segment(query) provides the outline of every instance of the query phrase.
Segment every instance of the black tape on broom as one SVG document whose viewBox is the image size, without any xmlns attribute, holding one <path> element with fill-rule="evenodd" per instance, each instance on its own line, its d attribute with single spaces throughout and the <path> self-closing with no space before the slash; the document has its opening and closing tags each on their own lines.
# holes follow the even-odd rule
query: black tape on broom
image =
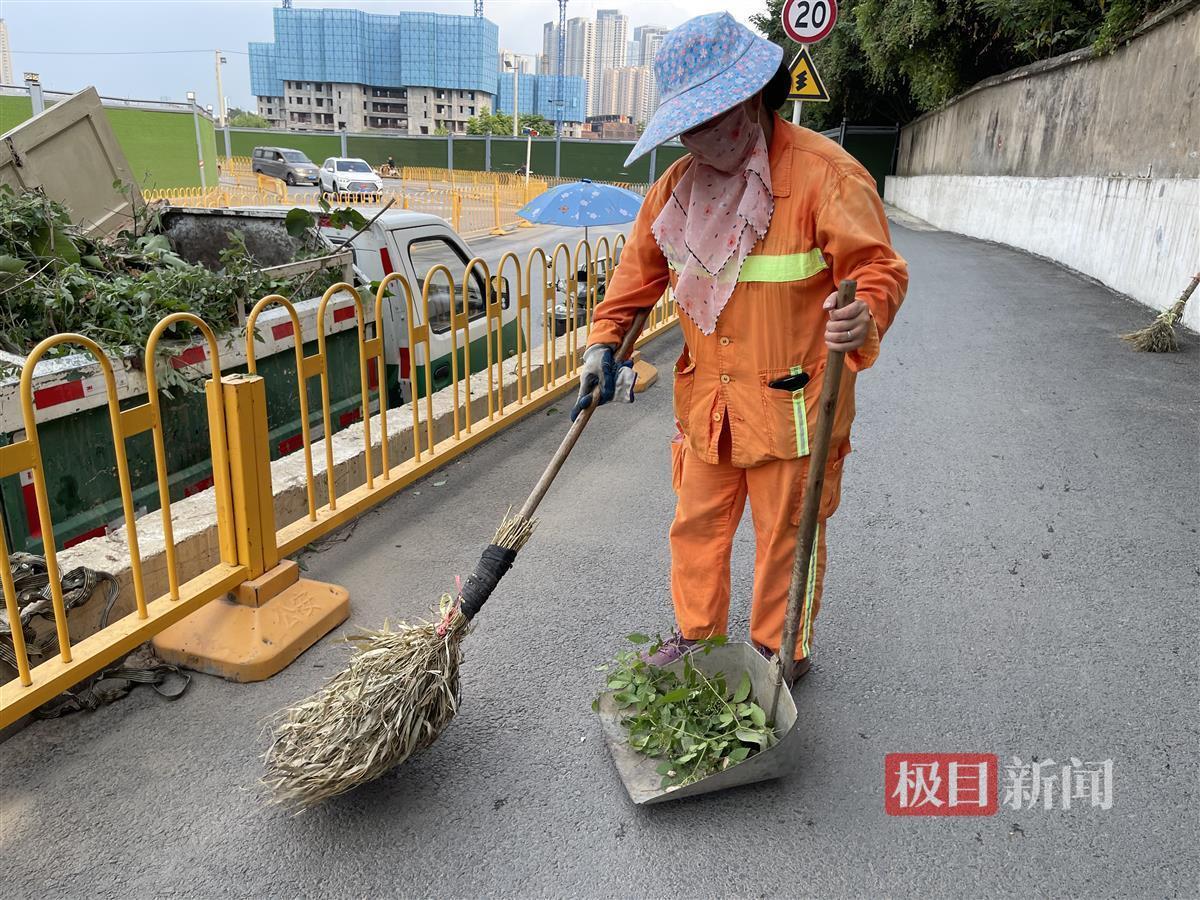
<svg viewBox="0 0 1200 900">
<path fill-rule="evenodd" d="M 517 550 L 493 544 L 489 544 L 485 549 L 474 571 L 464 583 L 460 596 L 460 610 L 468 621 L 472 620 L 492 593 L 500 580 L 511 568 L 517 556 Z"/>
</svg>

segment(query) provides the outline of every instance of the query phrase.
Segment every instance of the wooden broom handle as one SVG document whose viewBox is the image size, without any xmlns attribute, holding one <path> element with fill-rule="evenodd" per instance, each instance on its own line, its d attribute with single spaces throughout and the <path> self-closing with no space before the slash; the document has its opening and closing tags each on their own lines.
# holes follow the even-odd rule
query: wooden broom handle
<svg viewBox="0 0 1200 900">
<path fill-rule="evenodd" d="M 790 680 L 795 664 L 795 652 L 802 601 L 808 585 L 810 562 L 813 552 L 833 424 L 841 383 L 845 354 L 841 351 L 828 350 L 811 449 L 800 522 L 797 533 L 795 554 L 791 576 L 780 657 L 783 663 L 781 674 L 783 680 Z M 835 308 L 841 309 L 855 300 L 856 281 L 843 279 L 838 288 Z M 776 702 L 780 685 L 781 681 L 776 686 Z"/>
<path fill-rule="evenodd" d="M 597 385 L 592 394 L 592 403 L 580 412 L 564 437 L 553 457 L 518 514 L 525 519 L 531 518 L 569 455 L 582 432 L 599 404 L 601 386 Z M 634 345 L 645 325 L 651 310 L 647 309 L 637 313 L 614 355 L 614 359 L 618 364 L 628 358 L 634 349 Z"/>
</svg>

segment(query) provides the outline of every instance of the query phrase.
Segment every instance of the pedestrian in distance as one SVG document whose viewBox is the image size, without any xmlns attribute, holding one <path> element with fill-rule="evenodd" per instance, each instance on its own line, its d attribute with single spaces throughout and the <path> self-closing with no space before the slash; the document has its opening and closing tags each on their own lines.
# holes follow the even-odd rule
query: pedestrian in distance
<svg viewBox="0 0 1200 900">
<path fill-rule="evenodd" d="M 602 303 L 596 307 L 573 416 L 588 405 L 598 384 L 600 404 L 615 398 L 619 377 L 614 352 L 640 310 L 653 306 L 669 286 L 678 305 L 685 346 L 674 368 L 674 437 L 671 444 L 672 477 L 678 503 L 670 532 L 672 597 L 677 631 L 650 656 L 651 663 L 664 666 L 689 651 L 698 640 L 726 633 L 730 599 L 730 559 L 734 534 L 748 499 L 756 538 L 756 566 L 750 624 L 751 640 L 767 655 L 780 648 L 810 443 L 828 350 L 846 353 L 796 650 L 795 678 L 807 673 L 826 562 L 826 521 L 837 509 L 854 413 L 855 377 L 874 363 L 907 288 L 907 265 L 892 248 L 885 214 L 872 176 L 834 141 L 783 120 L 776 112 L 786 100 L 791 80 L 780 47 L 756 35 L 725 12 L 694 17 L 665 35 L 654 65 L 662 100 L 625 165 L 677 135 L 689 153 L 670 167 L 649 190 Z M 857 300 L 836 310 L 836 287 L 844 278 L 857 281 Z"/>
</svg>

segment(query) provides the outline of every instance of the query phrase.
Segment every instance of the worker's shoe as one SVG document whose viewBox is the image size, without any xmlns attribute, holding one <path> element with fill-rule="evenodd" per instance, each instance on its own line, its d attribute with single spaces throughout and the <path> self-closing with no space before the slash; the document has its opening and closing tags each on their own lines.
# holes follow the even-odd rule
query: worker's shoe
<svg viewBox="0 0 1200 900">
<path fill-rule="evenodd" d="M 676 632 L 671 637 L 652 649 L 638 654 L 642 660 L 650 665 L 658 667 L 664 667 L 676 661 L 694 649 L 699 641 L 684 638 L 680 633 Z"/>
<path fill-rule="evenodd" d="M 789 681 L 789 689 L 794 687 L 811 669 L 811 660 L 808 656 L 795 661 L 793 669 L 793 673 L 792 677 Z M 762 645 L 755 644 L 756 648 L 763 657 L 769 660 L 776 656 L 776 651 L 770 649 Z"/>
</svg>

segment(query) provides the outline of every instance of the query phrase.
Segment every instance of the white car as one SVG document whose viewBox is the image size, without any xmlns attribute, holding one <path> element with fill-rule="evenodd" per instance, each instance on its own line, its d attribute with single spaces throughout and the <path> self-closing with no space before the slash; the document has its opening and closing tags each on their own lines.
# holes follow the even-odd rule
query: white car
<svg viewBox="0 0 1200 900">
<path fill-rule="evenodd" d="M 376 194 L 382 191 L 383 181 L 364 160 L 356 158 L 327 158 L 322 166 L 319 176 L 320 191 L 327 193 L 345 193 Z"/>
</svg>

